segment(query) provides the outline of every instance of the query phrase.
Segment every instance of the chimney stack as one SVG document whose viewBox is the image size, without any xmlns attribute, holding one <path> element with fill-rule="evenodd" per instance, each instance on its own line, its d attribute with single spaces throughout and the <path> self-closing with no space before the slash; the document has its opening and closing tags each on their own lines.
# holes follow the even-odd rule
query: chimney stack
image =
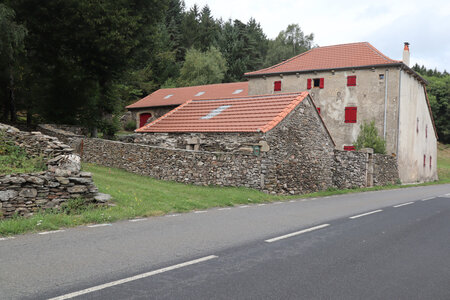
<svg viewBox="0 0 450 300">
<path fill-rule="evenodd" d="M 403 60 L 403 63 L 407 66 L 409 67 L 410 61 L 409 42 L 408 44 L 408 42 L 404 42 Z"/>
</svg>

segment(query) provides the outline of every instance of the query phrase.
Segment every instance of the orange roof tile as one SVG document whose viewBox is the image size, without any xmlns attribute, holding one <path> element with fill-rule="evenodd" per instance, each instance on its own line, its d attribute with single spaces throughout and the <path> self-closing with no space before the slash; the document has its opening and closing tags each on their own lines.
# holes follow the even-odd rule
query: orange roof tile
<svg viewBox="0 0 450 300">
<path fill-rule="evenodd" d="M 131 109 L 160 106 L 175 106 L 183 103 L 190 99 L 199 99 L 212 98 L 240 96 L 248 94 L 248 82 L 235 82 L 237 83 L 214 84 L 197 86 L 174 88 L 160 89 L 138 101 L 126 107 L 127 109 Z"/>
<path fill-rule="evenodd" d="M 299 93 L 291 93 L 271 95 L 263 95 L 227 98 L 195 100 L 191 100 L 178 107 L 151 123 L 135 131 L 138 132 L 266 132 L 272 129 L 280 122 L 302 101 L 309 95 L 306 91 Z"/>
<path fill-rule="evenodd" d="M 316 70 L 322 70 L 359 67 L 379 65 L 398 64 L 402 61 L 393 60 L 383 54 L 374 47 L 369 42 L 361 42 L 359 43 L 354 43 L 320 47 L 314 48 L 310 50 L 278 64 L 270 67 L 252 72 L 245 73 L 245 76 L 256 76 L 265 74 L 297 72 L 304 72 Z"/>
</svg>

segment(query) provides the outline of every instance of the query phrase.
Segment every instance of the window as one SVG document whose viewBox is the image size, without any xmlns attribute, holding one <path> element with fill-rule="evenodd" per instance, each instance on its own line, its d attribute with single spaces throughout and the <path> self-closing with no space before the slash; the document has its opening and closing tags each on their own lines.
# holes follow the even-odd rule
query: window
<svg viewBox="0 0 450 300">
<path fill-rule="evenodd" d="M 345 110 L 345 123 L 356 123 L 357 121 L 357 107 L 346 107 Z"/>
<path fill-rule="evenodd" d="M 384 74 L 379 74 L 379 78 L 380 80 L 384 79 Z"/>
<path fill-rule="evenodd" d="M 322 89 L 323 87 L 324 89 L 324 78 L 315 78 L 313 79 L 307 79 L 307 89 L 311 89 L 312 87 L 317 88 L 317 87 Z"/>
<path fill-rule="evenodd" d="M 320 116 L 321 111 L 320 107 L 317 107 L 317 110 Z"/>
<path fill-rule="evenodd" d="M 418 135 L 419 131 L 419 118 L 417 118 L 416 128 L 416 132 Z"/>
<path fill-rule="evenodd" d="M 424 155 L 423 159 L 424 157 L 423 164 L 424 169 L 426 166 L 426 155 Z"/>
<path fill-rule="evenodd" d="M 347 86 L 356 86 L 356 76 L 347 76 Z"/>
<path fill-rule="evenodd" d="M 355 146 L 353 145 L 349 146 L 344 146 L 344 150 L 347 151 L 355 151 Z"/>
<path fill-rule="evenodd" d="M 426 125 L 425 130 L 425 136 L 427 139 L 427 130 L 428 132 L 427 128 L 428 130 L 428 125 Z M 431 158 L 431 157 L 430 156 L 430 158 Z"/>
<path fill-rule="evenodd" d="M 430 159 L 430 167 L 429 165 L 431 171 L 432 166 L 432 157 L 431 155 L 429 161 Z"/>
<path fill-rule="evenodd" d="M 281 81 L 275 81 L 274 84 L 274 91 L 281 91 Z"/>
</svg>

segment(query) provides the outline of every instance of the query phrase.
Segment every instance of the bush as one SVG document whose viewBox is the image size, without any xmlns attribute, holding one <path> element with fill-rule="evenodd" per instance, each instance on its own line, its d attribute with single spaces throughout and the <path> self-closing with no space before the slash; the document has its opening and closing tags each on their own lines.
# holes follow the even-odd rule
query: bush
<svg viewBox="0 0 450 300">
<path fill-rule="evenodd" d="M 374 153 L 386 154 L 386 145 L 385 140 L 378 135 L 378 132 L 375 126 L 375 121 L 372 121 L 369 123 L 364 122 L 360 127 L 360 132 L 355 143 L 355 149 L 360 150 L 363 148 L 372 148 L 374 151 Z"/>
<path fill-rule="evenodd" d="M 127 131 L 134 131 L 136 128 L 136 121 L 132 120 L 128 121 L 124 126 L 124 129 Z"/>
</svg>

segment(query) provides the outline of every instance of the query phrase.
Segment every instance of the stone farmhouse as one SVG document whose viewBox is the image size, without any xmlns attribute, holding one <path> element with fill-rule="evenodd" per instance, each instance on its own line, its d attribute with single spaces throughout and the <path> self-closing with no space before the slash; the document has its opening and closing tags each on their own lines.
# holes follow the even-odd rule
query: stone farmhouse
<svg viewBox="0 0 450 300">
<path fill-rule="evenodd" d="M 248 82 L 239 82 L 235 83 L 217 84 L 175 88 L 160 89 L 138 101 L 126 107 L 132 114 L 132 117 L 136 120 L 137 128 L 139 128 L 153 121 L 180 105 L 191 99 L 198 99 L 220 97 L 229 97 L 249 94 L 248 93 Z"/>
<path fill-rule="evenodd" d="M 426 81 L 409 67 L 410 54 L 408 42 L 404 44 L 403 61 L 392 60 L 366 42 L 315 48 L 271 67 L 244 74 L 249 80 L 249 95 L 283 93 L 304 90 L 309 92 L 339 149 L 354 150 L 353 144 L 359 133 L 361 124 L 365 121 L 369 122 L 374 120 L 380 134 L 386 141 L 387 153 L 397 156 L 400 178 L 404 183 L 437 180 L 437 136 L 426 90 Z"/>
<path fill-rule="evenodd" d="M 235 95 L 275 95 L 296 92 L 307 91 L 313 100 L 338 149 L 343 150 L 354 150 L 354 143 L 360 131 L 360 125 L 364 122 L 374 121 L 379 132 L 386 140 L 387 153 L 396 157 L 401 181 L 407 183 L 437 180 L 437 137 L 426 91 L 426 81 L 409 67 L 409 45 L 405 43 L 402 61 L 390 59 L 367 42 L 315 48 L 271 67 L 244 74 L 250 81 L 244 82 L 159 90 L 135 103 L 127 107 L 135 116 L 140 127 L 158 120 L 151 128 L 163 120 L 158 118 L 186 101 L 201 99 L 228 97 Z M 233 148 L 232 143 L 223 136 L 216 139 L 215 147 L 208 144 L 201 146 L 206 150 Z M 159 144 L 171 147 L 180 142 L 171 135 L 156 135 Z M 188 147 L 198 149 L 195 138 Z M 192 128 L 192 132 L 198 132 L 205 129 Z M 154 132 L 146 130 L 140 128 L 137 132 Z M 142 135 L 141 140 L 148 139 L 148 135 Z"/>
</svg>

